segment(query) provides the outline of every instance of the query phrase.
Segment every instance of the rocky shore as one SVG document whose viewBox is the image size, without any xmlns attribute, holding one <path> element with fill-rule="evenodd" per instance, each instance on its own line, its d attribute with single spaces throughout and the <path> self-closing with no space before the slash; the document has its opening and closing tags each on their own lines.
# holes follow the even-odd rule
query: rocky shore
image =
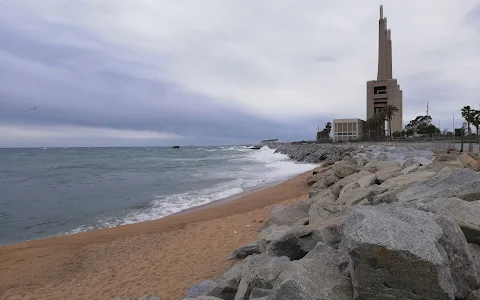
<svg viewBox="0 0 480 300">
<path fill-rule="evenodd" d="M 300 161 L 323 163 L 325 167 L 308 178 L 307 184 L 310 185 L 309 199 L 290 206 L 275 206 L 271 212 L 272 217 L 260 226 L 258 239 L 232 251 L 228 258 L 240 261 L 214 281 L 203 281 L 189 288 L 184 298 L 204 300 L 266 300 L 283 299 L 287 300 L 344 299 L 480 299 L 480 172 L 480 158 L 475 155 L 436 153 L 426 150 L 375 146 L 357 147 L 322 145 L 284 145 L 276 150 Z M 150 296 L 141 299 L 159 299 Z"/>
</svg>

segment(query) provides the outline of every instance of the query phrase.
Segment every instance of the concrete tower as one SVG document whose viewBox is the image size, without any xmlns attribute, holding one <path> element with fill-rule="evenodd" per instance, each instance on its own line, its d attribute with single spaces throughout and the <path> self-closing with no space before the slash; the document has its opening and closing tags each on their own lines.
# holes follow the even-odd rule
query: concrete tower
<svg viewBox="0 0 480 300">
<path fill-rule="evenodd" d="M 383 13 L 383 6 L 380 6 L 379 33 L 378 61 L 377 80 L 367 81 L 367 119 L 371 118 L 389 104 L 396 106 L 399 110 L 392 119 L 390 132 L 402 131 L 403 127 L 403 107 L 402 92 L 399 85 L 397 84 L 397 80 L 392 78 L 392 42 L 391 31 L 387 26 L 387 18 L 384 18 Z"/>
</svg>

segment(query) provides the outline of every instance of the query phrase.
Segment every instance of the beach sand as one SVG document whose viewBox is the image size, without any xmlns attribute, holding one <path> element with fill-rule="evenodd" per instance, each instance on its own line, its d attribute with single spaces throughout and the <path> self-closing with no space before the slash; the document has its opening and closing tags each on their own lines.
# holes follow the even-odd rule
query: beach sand
<svg viewBox="0 0 480 300">
<path fill-rule="evenodd" d="M 148 294 L 154 295 L 163 300 L 182 298 L 188 287 L 198 282 L 209 279 L 214 280 L 235 262 L 227 259 L 228 254 L 237 247 L 258 238 L 257 228 L 270 217 L 270 208 L 274 205 L 289 204 L 308 199 L 308 187 L 305 182 L 311 170 L 275 186 L 251 193 L 229 202 L 207 207 L 203 209 L 166 217 L 158 220 L 77 234 L 21 243 L 0 247 L 0 299 L 8 300 L 17 299 L 59 299 L 80 300 L 110 299 L 115 296 L 128 297 L 138 297 Z"/>
</svg>

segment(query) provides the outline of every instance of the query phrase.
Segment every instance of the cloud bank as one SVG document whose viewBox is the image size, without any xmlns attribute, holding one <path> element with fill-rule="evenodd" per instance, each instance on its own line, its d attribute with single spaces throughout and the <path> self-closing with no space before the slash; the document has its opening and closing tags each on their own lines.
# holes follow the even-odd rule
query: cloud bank
<svg viewBox="0 0 480 300">
<path fill-rule="evenodd" d="M 318 126 L 334 118 L 356 117 L 365 118 L 366 81 L 376 78 L 378 3 L 374 1 L 343 1 L 339 4 L 328 1 L 227 1 L 213 0 L 183 1 L 113 0 L 89 1 L 71 0 L 65 1 L 17 0 L 1 2 L 0 46 L 0 147 L 28 146 L 117 145 L 144 145 L 252 143 L 264 138 L 276 137 L 286 140 L 313 139 Z M 385 14 L 392 29 L 394 74 L 404 92 L 404 122 L 425 113 L 427 100 L 435 122 L 441 122 L 442 129 L 452 127 L 452 115 L 465 105 L 478 106 L 480 57 L 480 1 L 460 1 L 384 1 Z"/>
</svg>

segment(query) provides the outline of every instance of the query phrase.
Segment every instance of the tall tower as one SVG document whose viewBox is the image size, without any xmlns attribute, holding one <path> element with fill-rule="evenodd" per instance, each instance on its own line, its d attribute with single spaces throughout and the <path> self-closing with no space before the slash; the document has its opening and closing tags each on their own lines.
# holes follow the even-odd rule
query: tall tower
<svg viewBox="0 0 480 300">
<path fill-rule="evenodd" d="M 392 128 L 388 128 L 389 132 L 403 131 L 403 108 L 402 91 L 397 83 L 397 80 L 392 78 L 392 42 L 391 31 L 387 26 L 387 19 L 383 13 L 383 5 L 380 6 L 379 31 L 378 52 L 378 61 L 377 80 L 367 81 L 367 119 L 372 117 L 383 109 L 388 105 L 395 105 L 400 110 L 393 116 L 391 124 Z"/>
</svg>

